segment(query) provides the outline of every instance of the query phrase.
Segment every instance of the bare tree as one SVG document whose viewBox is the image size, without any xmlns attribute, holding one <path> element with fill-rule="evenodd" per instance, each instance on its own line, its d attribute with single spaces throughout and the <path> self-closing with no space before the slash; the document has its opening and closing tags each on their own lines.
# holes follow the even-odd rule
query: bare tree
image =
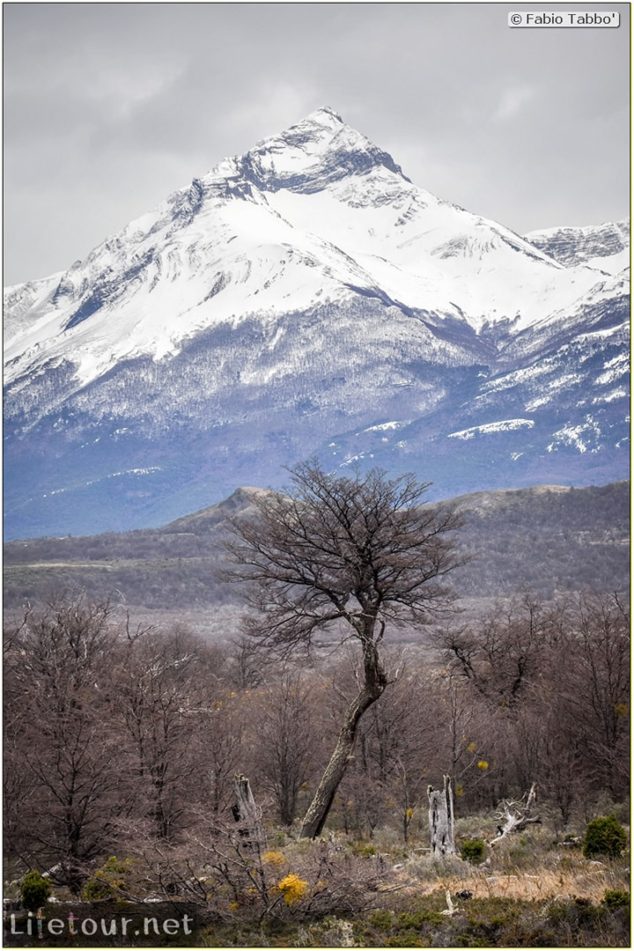
<svg viewBox="0 0 634 951">
<path fill-rule="evenodd" d="M 200 765 L 201 734 L 212 716 L 213 707 L 209 700 L 203 663 L 205 650 L 199 639 L 183 628 L 177 627 L 167 633 L 148 631 L 125 642 L 120 648 L 113 699 L 113 720 L 121 734 L 121 755 L 125 755 L 131 774 L 136 777 L 137 812 L 150 819 L 158 836 L 168 840 L 184 821 L 190 798 L 184 792 L 190 779 Z"/>
<path fill-rule="evenodd" d="M 629 614 L 619 595 L 586 595 L 541 605 L 526 597 L 505 609 L 501 604 L 488 616 L 441 635 L 453 676 L 463 682 L 474 718 L 474 738 L 479 740 L 494 768 L 485 770 L 489 790 L 498 800 L 538 782 L 542 791 L 558 805 L 564 825 L 570 817 L 572 804 L 582 794 L 608 789 L 615 800 L 626 795 L 628 780 L 628 704 L 630 681 L 629 654 Z"/>
<path fill-rule="evenodd" d="M 209 779 L 209 803 L 212 815 L 216 818 L 229 804 L 232 796 L 234 775 L 238 772 L 243 759 L 243 737 L 245 724 L 244 707 L 244 696 L 237 695 L 235 691 L 220 687 L 210 700 L 210 713 L 198 722 L 203 725 L 203 732 L 200 736 L 199 761 Z"/>
<path fill-rule="evenodd" d="M 250 604 L 254 610 L 247 622 L 247 629 L 260 645 L 287 654 L 299 648 L 310 650 L 319 631 L 331 630 L 342 640 L 353 639 L 361 650 L 363 669 L 361 688 L 345 712 L 337 743 L 303 822 L 302 836 L 315 837 L 321 832 L 354 746 L 358 723 L 367 709 L 381 697 L 389 681 L 381 659 L 381 646 L 387 625 L 423 625 L 449 605 L 449 597 L 442 580 L 457 563 L 452 532 L 458 525 L 458 517 L 450 507 L 421 505 L 427 486 L 408 476 L 390 480 L 378 469 L 366 475 L 342 476 L 325 473 L 316 462 L 307 462 L 292 469 L 293 492 L 287 496 L 273 494 L 255 499 L 256 517 L 232 521 L 233 539 L 226 544 L 234 566 L 230 577 L 250 583 Z"/>
<path fill-rule="evenodd" d="M 258 653 L 256 644 L 248 637 L 244 635 L 231 640 L 231 651 L 229 659 L 229 667 L 232 678 L 239 689 L 245 690 L 257 687 L 262 683 L 264 671 L 263 657 Z"/>
<path fill-rule="evenodd" d="M 292 670 L 285 670 L 278 682 L 263 690 L 255 711 L 257 718 L 257 760 L 265 788 L 273 794 L 281 823 L 286 826 L 291 826 L 295 818 L 300 789 L 309 777 L 311 752 L 315 746 L 315 735 L 310 716 L 311 690 L 300 673 Z"/>
<path fill-rule="evenodd" d="M 46 867 L 57 862 L 60 880 L 77 890 L 87 863 L 108 846 L 121 805 L 116 798 L 122 779 L 116 738 L 109 726 L 110 667 L 117 635 L 109 623 L 108 604 L 92 604 L 82 599 L 55 604 L 39 614 L 29 612 L 12 640 L 8 661 L 9 697 L 14 700 L 8 711 L 8 735 L 13 763 L 23 787 L 12 792 L 21 797 L 12 810 L 23 864 Z"/>
<path fill-rule="evenodd" d="M 499 605 L 479 622 L 469 624 L 459 629 L 447 630 L 441 636 L 441 644 L 453 658 L 454 666 L 481 696 L 496 706 L 511 710 L 519 704 L 533 685 L 543 659 L 547 635 L 547 624 L 542 607 L 528 595 L 506 608 Z"/>
<path fill-rule="evenodd" d="M 627 796 L 628 776 L 630 665 L 630 625 L 629 612 L 617 594 L 610 596 L 583 596 L 573 613 L 564 644 L 566 655 L 560 667 L 559 683 L 572 720 L 583 732 L 590 780 L 600 788 L 608 788 L 614 797 Z"/>
</svg>

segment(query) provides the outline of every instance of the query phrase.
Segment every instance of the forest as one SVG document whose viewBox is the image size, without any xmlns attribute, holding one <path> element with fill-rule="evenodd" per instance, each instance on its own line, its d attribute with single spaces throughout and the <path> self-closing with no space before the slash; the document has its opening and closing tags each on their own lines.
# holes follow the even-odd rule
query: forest
<svg viewBox="0 0 634 951">
<path fill-rule="evenodd" d="M 262 495 L 248 515 L 230 519 L 222 581 L 244 593 L 244 620 L 223 642 L 211 642 L 179 623 L 146 626 L 120 607 L 81 594 L 23 610 L 5 631 L 5 878 L 16 909 L 64 902 L 76 909 L 151 902 L 196 909 L 195 944 L 218 946 L 624 946 L 628 944 L 629 620 L 625 595 L 619 591 L 570 593 L 546 599 L 523 591 L 476 614 L 457 610 L 451 578 L 465 558 L 457 543 L 463 519 L 456 506 L 420 507 L 426 487 L 408 478 L 389 480 L 380 473 L 334 478 L 309 464 L 296 468 L 291 496 Z M 434 838 L 440 790 L 445 792 L 444 839 Z M 424 633 L 420 640 L 392 637 L 403 627 Z M 41 894 L 25 906 L 25 882 Z"/>
</svg>

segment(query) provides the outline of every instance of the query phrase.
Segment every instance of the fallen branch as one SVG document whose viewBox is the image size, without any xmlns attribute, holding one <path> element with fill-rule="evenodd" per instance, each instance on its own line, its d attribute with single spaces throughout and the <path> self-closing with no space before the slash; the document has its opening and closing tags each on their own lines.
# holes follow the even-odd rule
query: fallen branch
<svg viewBox="0 0 634 951">
<path fill-rule="evenodd" d="M 501 811 L 494 817 L 503 824 L 498 824 L 496 836 L 487 843 L 490 847 L 509 835 L 521 831 L 529 825 L 542 823 L 540 817 L 531 815 L 536 798 L 536 784 L 533 783 L 529 791 L 519 800 L 503 800 Z"/>
<path fill-rule="evenodd" d="M 450 917 L 454 915 L 457 910 L 453 904 L 449 890 L 446 890 L 445 896 L 446 898 L 447 909 L 440 911 L 442 915 Z"/>
</svg>

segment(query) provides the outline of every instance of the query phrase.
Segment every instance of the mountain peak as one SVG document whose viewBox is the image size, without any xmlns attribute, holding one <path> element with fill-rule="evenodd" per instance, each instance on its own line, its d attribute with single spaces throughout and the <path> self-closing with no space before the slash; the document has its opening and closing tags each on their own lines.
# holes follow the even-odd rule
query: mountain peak
<svg viewBox="0 0 634 951">
<path fill-rule="evenodd" d="M 332 182 L 357 174 L 363 174 L 374 168 L 383 168 L 409 182 L 392 157 L 374 144 L 364 135 L 344 122 L 341 116 L 330 107 L 324 106 L 312 112 L 303 119 L 277 134 L 261 141 L 238 160 L 245 177 L 258 187 L 266 191 L 276 191 L 282 188 L 310 193 L 320 191 Z"/>
<path fill-rule="evenodd" d="M 345 125 L 342 116 L 329 106 L 323 106 L 318 108 L 306 116 L 302 122 L 306 123 L 311 122 L 315 124 L 330 125 L 336 124 L 341 125 Z"/>
</svg>

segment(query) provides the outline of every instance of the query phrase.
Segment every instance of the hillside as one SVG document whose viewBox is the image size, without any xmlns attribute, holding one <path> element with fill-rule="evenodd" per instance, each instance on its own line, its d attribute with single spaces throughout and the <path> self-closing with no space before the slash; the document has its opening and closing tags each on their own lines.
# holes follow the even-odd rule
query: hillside
<svg viewBox="0 0 634 951">
<path fill-rule="evenodd" d="M 574 488 L 555 486 L 473 493 L 454 500 L 466 517 L 459 537 L 464 550 L 473 558 L 453 574 L 456 592 L 468 603 L 510 595 L 527 588 L 549 599 L 556 591 L 577 591 L 587 587 L 610 592 L 628 586 L 629 483 L 622 482 L 598 487 Z M 115 602 L 154 612 L 193 612 L 199 615 L 222 609 L 231 615 L 240 597 L 238 589 L 223 584 L 215 577 L 221 555 L 221 544 L 226 517 L 248 513 L 253 495 L 263 490 L 240 489 L 227 500 L 157 529 L 79 537 L 48 538 L 8 542 L 5 547 L 5 606 L 11 612 L 27 601 L 36 603 L 64 590 L 84 589 L 93 597 L 111 597 Z"/>
</svg>

